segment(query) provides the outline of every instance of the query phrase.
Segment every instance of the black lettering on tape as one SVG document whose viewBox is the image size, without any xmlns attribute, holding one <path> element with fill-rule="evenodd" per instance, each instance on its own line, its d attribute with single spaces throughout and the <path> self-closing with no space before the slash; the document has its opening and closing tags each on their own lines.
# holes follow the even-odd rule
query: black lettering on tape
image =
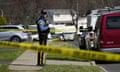
<svg viewBox="0 0 120 72">
<path fill-rule="evenodd" d="M 102 60 L 106 59 L 106 56 L 103 54 L 99 54 L 91 52 L 86 52 L 88 51 L 84 52 L 86 51 L 74 51 L 72 55 L 74 57 L 82 58 L 87 59 L 93 59 L 98 60 Z"/>
<path fill-rule="evenodd" d="M 91 53 L 89 52 L 84 52 L 83 54 L 85 58 L 86 56 L 86 59 L 93 59 L 94 57 L 91 58 Z M 94 56 L 94 55 L 93 54 L 93 56 Z"/>
<path fill-rule="evenodd" d="M 89 54 L 81 51 L 80 53 L 80 57 L 83 58 L 88 59 Z"/>
<path fill-rule="evenodd" d="M 72 57 L 80 57 L 80 52 L 78 51 L 73 51 Z"/>
<path fill-rule="evenodd" d="M 2 46 L 6 45 L 2 42 L 0 42 L 0 45 Z"/>
<path fill-rule="evenodd" d="M 0 42 L 0 45 L 4 45 L 4 42 Z"/>
<path fill-rule="evenodd" d="M 13 44 L 15 45 L 12 47 L 16 48 L 20 48 L 21 47 L 17 44 Z"/>
<path fill-rule="evenodd" d="M 23 45 L 23 44 L 19 46 L 24 49 L 28 49 L 31 48 L 27 45 Z"/>
<path fill-rule="evenodd" d="M 14 46 L 10 43 L 8 42 L 7 41 L 5 46 L 10 48 Z"/>
<path fill-rule="evenodd" d="M 31 46 L 30 49 L 35 50 L 37 50 L 37 47 L 35 46 Z"/>
<path fill-rule="evenodd" d="M 73 52 L 69 50 L 62 50 L 61 53 L 62 55 L 67 56 L 72 56 L 72 54 Z"/>
<path fill-rule="evenodd" d="M 43 51 L 46 52 L 49 50 L 46 48 L 44 48 Z"/>
<path fill-rule="evenodd" d="M 100 60 L 105 60 L 106 58 L 107 57 L 103 54 L 101 54 L 94 52 L 87 52 L 86 54 L 85 52 L 85 57 L 87 57 L 87 59 L 91 59 Z"/>
<path fill-rule="evenodd" d="M 82 58 L 89 59 L 101 60 L 106 59 L 105 55 L 92 52 L 81 52 L 80 55 Z"/>
<path fill-rule="evenodd" d="M 55 53 L 55 50 L 53 48 L 49 48 L 51 49 L 51 53 Z"/>
<path fill-rule="evenodd" d="M 40 46 L 38 47 L 37 48 L 37 49 L 39 52 L 44 50 L 44 48 Z"/>
<path fill-rule="evenodd" d="M 53 49 L 53 52 L 57 54 L 62 54 L 62 51 L 61 50 L 56 48 L 57 49 Z"/>
<path fill-rule="evenodd" d="M 49 53 L 60 54 L 63 52 L 59 49 L 55 48 L 51 48 L 45 47 L 47 48 L 43 48 L 43 52 L 44 51 Z"/>
<path fill-rule="evenodd" d="M 49 48 L 48 47 L 47 52 L 51 53 L 53 51 L 51 50 L 53 49 Z"/>
<path fill-rule="evenodd" d="M 6 42 L 6 46 L 10 46 L 10 43 Z"/>
<path fill-rule="evenodd" d="M 96 59 L 101 60 L 106 60 L 107 57 L 105 57 L 107 56 L 102 54 L 98 55 L 96 53 Z"/>
<path fill-rule="evenodd" d="M 92 59 L 96 59 L 98 56 L 94 53 L 89 53 L 88 58 Z"/>
</svg>

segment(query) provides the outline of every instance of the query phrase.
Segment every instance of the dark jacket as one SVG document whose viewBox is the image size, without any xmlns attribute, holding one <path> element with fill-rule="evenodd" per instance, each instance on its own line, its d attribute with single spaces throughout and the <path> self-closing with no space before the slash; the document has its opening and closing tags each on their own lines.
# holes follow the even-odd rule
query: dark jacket
<svg viewBox="0 0 120 72">
<path fill-rule="evenodd" d="M 46 19 L 42 16 L 36 21 L 38 32 L 39 33 L 49 33 L 50 29 L 48 23 L 47 25 Z"/>
</svg>

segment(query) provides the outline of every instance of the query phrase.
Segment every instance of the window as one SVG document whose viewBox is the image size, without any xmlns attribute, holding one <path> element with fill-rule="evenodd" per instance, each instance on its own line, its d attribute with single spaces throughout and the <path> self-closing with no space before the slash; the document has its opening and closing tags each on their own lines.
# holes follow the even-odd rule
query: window
<svg viewBox="0 0 120 72">
<path fill-rule="evenodd" d="M 108 18 L 107 16 L 107 21 L 106 28 L 109 29 L 120 29 L 120 16 L 109 16 Z"/>
<path fill-rule="evenodd" d="M 73 23 L 65 23 L 66 27 L 67 26 L 75 25 Z"/>
<path fill-rule="evenodd" d="M 16 27 L 1 27 L 1 29 L 19 29 Z"/>
</svg>

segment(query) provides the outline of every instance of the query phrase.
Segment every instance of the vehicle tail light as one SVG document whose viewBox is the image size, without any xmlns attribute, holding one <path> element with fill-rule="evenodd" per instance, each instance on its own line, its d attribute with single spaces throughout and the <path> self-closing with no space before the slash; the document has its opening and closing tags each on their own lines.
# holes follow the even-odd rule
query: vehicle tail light
<svg viewBox="0 0 120 72">
<path fill-rule="evenodd" d="M 81 35 L 81 38 L 84 39 L 86 37 L 83 35 Z"/>
<path fill-rule="evenodd" d="M 92 37 L 93 37 L 93 33 L 89 33 L 89 36 Z"/>
<path fill-rule="evenodd" d="M 89 33 L 90 39 L 90 41 L 93 41 L 94 39 L 94 34 L 93 33 Z"/>
<path fill-rule="evenodd" d="M 27 33 L 29 32 L 24 30 L 23 33 Z"/>
<path fill-rule="evenodd" d="M 91 40 L 90 38 L 90 41 L 94 41 L 93 37 Z"/>
</svg>

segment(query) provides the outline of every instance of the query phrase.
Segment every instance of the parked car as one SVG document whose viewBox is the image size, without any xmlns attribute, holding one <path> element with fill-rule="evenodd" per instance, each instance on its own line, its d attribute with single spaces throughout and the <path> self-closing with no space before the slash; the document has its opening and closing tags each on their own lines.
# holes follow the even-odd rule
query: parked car
<svg viewBox="0 0 120 72">
<path fill-rule="evenodd" d="M 97 15 L 96 13 L 97 17 L 97 18 L 94 25 L 94 28 L 89 22 L 88 26 L 90 26 L 91 25 L 92 27 L 92 30 L 87 31 L 86 35 L 85 36 L 85 43 L 86 49 L 93 50 L 97 50 L 111 52 L 120 52 L 120 9 L 116 9 L 114 8 L 112 9 L 106 9 L 98 10 Z"/>
<path fill-rule="evenodd" d="M 20 42 L 28 40 L 28 35 L 30 33 L 24 30 L 24 26 L 22 25 L 0 25 L 0 40 L 5 40 L 15 42 Z"/>
</svg>

